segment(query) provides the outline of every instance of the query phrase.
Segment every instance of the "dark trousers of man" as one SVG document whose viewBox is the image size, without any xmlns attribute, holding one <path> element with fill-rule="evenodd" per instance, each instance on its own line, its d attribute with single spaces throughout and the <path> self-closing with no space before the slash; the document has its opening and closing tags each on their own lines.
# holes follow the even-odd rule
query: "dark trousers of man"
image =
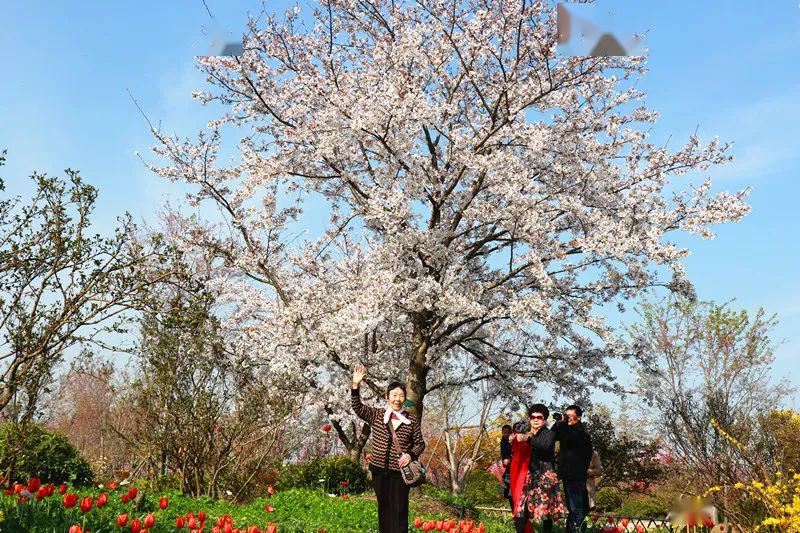
<svg viewBox="0 0 800 533">
<path fill-rule="evenodd" d="M 563 480 L 564 491 L 568 513 L 566 524 L 566 533 L 584 533 L 586 529 L 585 519 L 589 511 L 588 498 L 588 492 L 586 486 L 586 479 L 568 480 Z"/>
<path fill-rule="evenodd" d="M 509 473 L 510 466 L 506 466 L 503 477 L 504 492 L 504 496 L 509 502 L 512 513 L 514 512 L 514 505 L 513 500 L 511 494 L 511 490 L 510 471 Z"/>
<path fill-rule="evenodd" d="M 399 471 L 381 469 L 370 465 L 373 481 L 374 490 L 377 498 L 378 505 L 379 533 L 407 533 L 408 529 L 409 493 L 409 487 L 405 484 Z"/>
</svg>

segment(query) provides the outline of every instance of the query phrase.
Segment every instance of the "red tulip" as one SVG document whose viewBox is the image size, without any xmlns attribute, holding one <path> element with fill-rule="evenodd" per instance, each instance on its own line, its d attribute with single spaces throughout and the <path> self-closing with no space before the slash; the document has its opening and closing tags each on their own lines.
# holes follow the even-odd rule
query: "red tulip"
<svg viewBox="0 0 800 533">
<path fill-rule="evenodd" d="M 442 531 L 444 528 L 444 521 L 438 520 L 440 521 L 436 521 L 436 528 L 438 531 Z"/>
<path fill-rule="evenodd" d="M 215 525 L 215 526 L 212 527 L 211 533 L 222 533 L 221 529 L 220 527 Z"/>
<path fill-rule="evenodd" d="M 168 498 L 164 497 L 163 497 L 159 499 L 159 508 L 163 510 L 167 508 L 169 503 L 169 502 Z"/>
<path fill-rule="evenodd" d="M 349 481 L 340 481 L 339 484 L 343 486 L 347 486 L 349 485 Z"/>
<path fill-rule="evenodd" d="M 132 533 L 138 533 L 140 532 L 142 528 L 141 523 L 139 519 L 135 519 L 131 521 L 130 526 Z"/>
<path fill-rule="evenodd" d="M 703 525 L 708 528 L 712 528 L 715 524 L 713 520 L 710 516 L 706 515 L 703 519 Z"/>
<path fill-rule="evenodd" d="M 343 494 L 342 497 L 343 500 L 349 501 L 349 495 L 347 494 Z"/>
<path fill-rule="evenodd" d="M 330 431 L 332 428 L 333 427 L 329 424 L 326 424 L 322 426 L 322 431 L 326 432 L 326 433 Z"/>
<path fill-rule="evenodd" d="M 128 496 L 129 501 L 130 500 L 135 498 L 137 494 L 137 490 L 136 487 L 131 487 L 128 492 L 127 494 Z"/>
<path fill-rule="evenodd" d="M 5 493 L 6 495 L 10 495 L 14 493 L 12 489 L 8 488 L 10 489 L 5 489 Z"/>
<path fill-rule="evenodd" d="M 267 487 L 267 493 L 271 496 L 275 494 L 276 492 L 276 491 L 273 486 L 271 486 L 271 485 Z"/>
<path fill-rule="evenodd" d="M 101 508 L 107 503 L 108 499 L 108 494 L 106 493 L 101 493 L 98 495 L 97 502 L 97 508 Z"/>
<path fill-rule="evenodd" d="M 277 533 L 277 528 L 276 524 L 272 523 L 271 523 L 267 525 L 266 532 L 264 533 Z"/>
<path fill-rule="evenodd" d="M 127 494 L 123 494 L 121 497 L 121 501 L 123 504 L 127 504 L 130 499 L 128 495 Z"/>
<path fill-rule="evenodd" d="M 642 524 L 638 524 L 636 527 L 636 533 L 645 533 L 645 528 Z"/>
<path fill-rule="evenodd" d="M 616 529 L 617 533 L 624 533 L 625 529 L 622 525 L 618 525 Z"/>
<path fill-rule="evenodd" d="M 275 508 L 272 506 L 268 504 L 265 507 L 265 511 L 269 513 L 275 512 Z"/>
<path fill-rule="evenodd" d="M 197 513 L 197 519 L 201 521 L 202 522 L 204 522 L 206 518 L 206 513 L 202 511 L 201 511 Z"/>
<path fill-rule="evenodd" d="M 83 533 L 83 531 L 80 525 L 76 524 L 69 528 L 69 533 Z"/>
<path fill-rule="evenodd" d="M 28 500 L 26 497 L 22 496 L 20 496 L 17 501 L 17 504 L 19 504 L 27 502 Z"/>
<path fill-rule="evenodd" d="M 129 515 L 127 514 L 122 514 L 118 515 L 117 520 L 116 522 L 118 527 L 122 527 L 126 525 L 128 521 Z"/>
<path fill-rule="evenodd" d="M 69 493 L 64 495 L 63 501 L 64 507 L 71 508 L 75 506 L 77 502 L 78 498 L 78 495 L 73 493 Z"/>
<path fill-rule="evenodd" d="M 484 533 L 485 531 L 485 527 L 481 522 L 478 527 L 478 532 L 480 533 Z"/>
<path fill-rule="evenodd" d="M 423 523 L 423 521 L 421 517 L 416 517 L 413 523 L 415 528 L 419 529 L 420 528 L 422 527 Z"/>
<path fill-rule="evenodd" d="M 35 477 L 31 477 L 28 484 L 28 489 L 31 493 L 35 493 L 40 487 L 41 485 L 40 478 Z"/>
<path fill-rule="evenodd" d="M 143 528 L 140 533 L 149 533 L 149 529 L 147 528 Z"/>
<path fill-rule="evenodd" d="M 25 486 L 19 483 L 15 483 L 13 487 L 14 488 L 14 492 L 15 494 L 19 494 L 25 487 Z"/>
<path fill-rule="evenodd" d="M 108 484 L 108 489 L 110 490 L 114 490 L 118 488 L 118 484 L 114 481 L 113 481 Z"/>
<path fill-rule="evenodd" d="M 615 521 L 615 520 L 612 516 L 608 516 L 607 518 L 607 522 L 610 524 L 614 523 Z"/>
<path fill-rule="evenodd" d="M 624 527 L 622 528 L 627 528 L 629 521 L 627 518 L 623 518 L 620 520 L 620 524 Z"/>
<path fill-rule="evenodd" d="M 600 519 L 599 515 L 595 515 L 597 514 L 591 516 L 591 520 L 594 522 L 596 522 Z"/>
<path fill-rule="evenodd" d="M 61 484 L 58 489 L 60 494 L 65 494 L 67 490 L 67 485 L 65 484 Z"/>
<path fill-rule="evenodd" d="M 176 520 L 176 527 L 177 529 L 181 529 L 184 527 L 185 523 L 185 519 L 182 517 L 177 517 Z"/>
<path fill-rule="evenodd" d="M 149 527 L 153 527 L 155 523 L 155 516 L 152 514 L 147 514 L 144 520 L 144 525 L 149 528 Z"/>
<path fill-rule="evenodd" d="M 223 529 L 223 533 L 231 533 L 233 532 L 233 528 L 231 524 L 229 523 L 228 523 L 224 525 Z"/>
<path fill-rule="evenodd" d="M 197 524 L 197 522 L 194 516 L 190 516 L 192 517 L 189 517 L 188 522 L 187 524 L 189 529 L 195 529 Z"/>
<path fill-rule="evenodd" d="M 80 507 L 83 513 L 87 512 L 92 508 L 94 501 L 92 497 L 85 497 L 81 499 L 80 503 Z"/>
</svg>

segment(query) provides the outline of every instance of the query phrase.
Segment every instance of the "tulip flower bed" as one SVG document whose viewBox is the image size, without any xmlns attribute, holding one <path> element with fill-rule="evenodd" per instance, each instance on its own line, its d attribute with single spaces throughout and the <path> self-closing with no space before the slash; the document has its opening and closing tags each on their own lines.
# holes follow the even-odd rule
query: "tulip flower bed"
<svg viewBox="0 0 800 533">
<path fill-rule="evenodd" d="M 153 533 L 176 532 L 239 533 L 373 532 L 377 530 L 377 511 L 374 497 L 345 494 L 335 496 L 319 490 L 292 489 L 284 491 L 269 490 L 270 495 L 247 504 L 236 504 L 204 498 L 191 498 L 178 493 L 158 495 L 140 494 L 135 486 L 111 484 L 103 488 L 77 488 L 65 485 L 42 484 L 35 477 L 26 484 L 17 484 L 0 495 L 0 531 L 12 533 Z M 483 522 L 459 520 L 412 499 L 411 504 L 412 520 L 411 529 L 415 531 L 444 531 L 448 533 L 509 533 L 514 530 L 508 519 L 487 517 Z M 640 531 L 623 523 L 592 524 L 591 531 Z M 554 529 L 557 533 L 564 530 L 560 521 Z"/>
<path fill-rule="evenodd" d="M 111 485 L 103 488 L 79 488 L 63 485 L 41 484 L 35 477 L 25 485 L 17 483 L 0 496 L 0 531 L 35 533 L 155 533 L 172 532 L 243 533 L 368 532 L 377 530 L 377 512 L 374 497 L 345 494 L 333 497 L 323 491 L 295 489 L 276 492 L 247 504 L 236 504 L 204 498 L 192 498 L 177 493 L 156 495 L 140 494 L 136 487 Z M 419 517 L 412 526 L 419 524 L 420 532 L 427 524 L 428 530 L 450 524 L 442 513 L 429 513 Z M 512 530 L 504 520 L 494 520 L 484 525 L 472 522 L 470 532 L 506 533 Z M 466 523 L 453 519 L 453 525 L 466 529 Z"/>
</svg>

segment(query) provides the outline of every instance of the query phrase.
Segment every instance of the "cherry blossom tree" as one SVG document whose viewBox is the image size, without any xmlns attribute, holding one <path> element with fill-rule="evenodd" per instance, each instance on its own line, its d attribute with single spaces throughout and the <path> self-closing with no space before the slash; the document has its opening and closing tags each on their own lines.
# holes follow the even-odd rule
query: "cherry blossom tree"
<svg viewBox="0 0 800 533">
<path fill-rule="evenodd" d="M 421 414 L 426 392 L 491 380 L 509 397 L 524 397 L 532 382 L 549 383 L 558 394 L 577 396 L 591 387 L 614 388 L 608 358 L 636 356 L 604 319 L 603 308 L 637 296 L 642 290 L 658 286 L 684 293 L 692 290 L 680 262 L 690 252 L 669 237 L 682 232 L 713 238 L 711 225 L 739 220 L 749 212 L 744 191 L 714 193 L 706 176 L 696 186 L 683 180 L 730 159 L 728 143 L 691 137 L 674 151 L 647 141 L 659 114 L 647 108 L 633 83 L 646 72 L 645 57 L 563 57 L 556 54 L 555 6 L 528 0 L 323 0 L 307 13 L 295 9 L 250 19 L 241 57 L 199 57 L 198 61 L 211 86 L 193 96 L 223 109 L 195 139 L 184 139 L 153 128 L 159 160 L 148 165 L 161 176 L 190 185 L 189 206 L 213 206 L 222 219 L 184 218 L 184 246 L 214 250 L 217 297 L 229 305 L 226 327 L 238 329 L 248 354 L 276 371 L 303 376 L 318 392 L 320 406 L 335 403 L 344 413 L 349 370 L 360 361 L 371 369 L 370 389 L 379 395 L 382 380 L 401 375 L 408 383 L 408 398 Z M 217 157 L 228 148 L 236 154 L 228 163 Z M 239 143 L 222 144 L 236 135 Z"/>
</svg>

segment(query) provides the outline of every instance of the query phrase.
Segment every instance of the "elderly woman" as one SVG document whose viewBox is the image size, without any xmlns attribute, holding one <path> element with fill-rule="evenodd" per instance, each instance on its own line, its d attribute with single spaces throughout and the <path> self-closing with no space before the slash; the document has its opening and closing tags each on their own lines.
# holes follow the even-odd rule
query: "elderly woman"
<svg viewBox="0 0 800 533">
<path fill-rule="evenodd" d="M 360 397 L 360 385 L 366 374 L 364 365 L 358 365 L 353 373 L 351 398 L 353 411 L 363 420 L 370 424 L 372 437 L 372 452 L 369 464 L 378 505 L 379 533 L 399 533 L 408 531 L 409 486 L 403 480 L 400 469 L 419 457 L 425 448 L 420 425 L 416 415 L 403 409 L 406 393 L 405 386 L 398 382 L 389 383 L 386 390 L 386 406 L 382 408 L 368 407 L 363 404 Z M 402 453 L 398 453 L 394 446 L 389 423 L 397 436 Z"/>
<path fill-rule="evenodd" d="M 553 519 L 562 514 L 564 509 L 559 490 L 558 478 L 555 469 L 555 434 L 546 425 L 550 410 L 542 404 L 535 404 L 528 409 L 531 426 L 530 434 L 516 434 L 518 442 L 527 442 L 530 446 L 530 461 L 522 496 L 518 502 L 515 511 L 515 523 L 517 533 L 524 533 L 529 520 L 533 519 L 542 521 L 542 533 L 552 533 Z"/>
</svg>

